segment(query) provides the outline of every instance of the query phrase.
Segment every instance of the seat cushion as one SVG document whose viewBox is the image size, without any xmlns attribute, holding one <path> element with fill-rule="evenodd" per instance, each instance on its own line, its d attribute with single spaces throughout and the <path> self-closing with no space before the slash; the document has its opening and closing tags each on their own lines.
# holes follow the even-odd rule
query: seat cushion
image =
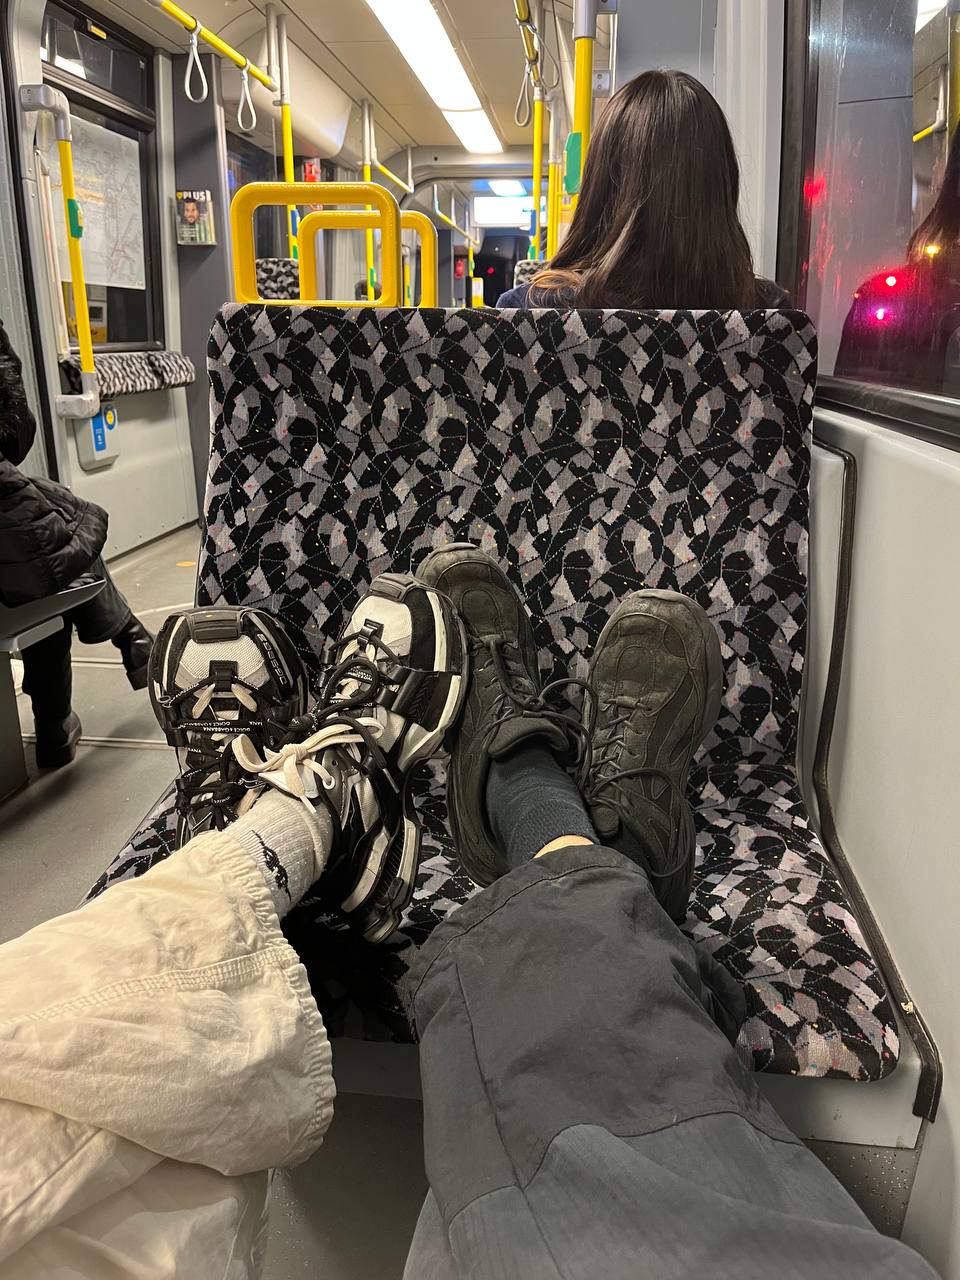
<svg viewBox="0 0 960 1280">
<path fill-rule="evenodd" d="M 697 871 L 684 932 L 744 984 L 748 1013 L 738 1046 L 756 1071 L 874 1081 L 894 1069 L 899 1049 L 896 1023 L 880 976 L 826 854 L 807 821 L 794 777 L 787 771 L 746 767 L 696 772 L 691 793 L 697 823 Z M 371 947 L 347 931 L 310 893 L 284 923 L 285 932 L 302 957 L 330 1034 L 377 1040 L 411 1040 L 399 990 L 406 971 L 437 923 L 478 890 L 459 868 L 446 826 L 442 766 L 435 765 L 417 790 L 417 805 L 425 827 L 424 852 L 414 897 L 398 933 L 385 946 Z M 88 896 L 93 897 L 115 881 L 140 874 L 171 851 L 176 827 L 169 795 L 164 797 Z"/>
</svg>

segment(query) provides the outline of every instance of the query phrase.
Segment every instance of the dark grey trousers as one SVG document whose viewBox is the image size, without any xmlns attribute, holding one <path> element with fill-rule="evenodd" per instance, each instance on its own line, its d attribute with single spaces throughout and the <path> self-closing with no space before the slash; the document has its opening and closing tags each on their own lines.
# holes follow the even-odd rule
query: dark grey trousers
<svg viewBox="0 0 960 1280">
<path fill-rule="evenodd" d="M 586 846 L 559 851 L 512 872 L 461 908 L 434 932 L 412 975 L 410 994 L 421 1044 L 426 1166 L 431 1189 L 405 1267 L 405 1280 L 671 1280 L 675 1277 L 799 1280 L 934 1277 L 927 1264 L 903 1244 L 878 1234 L 840 1184 L 782 1123 L 707 1010 L 716 1005 L 698 970 L 694 949 L 658 905 L 646 877 L 614 850 Z"/>
</svg>

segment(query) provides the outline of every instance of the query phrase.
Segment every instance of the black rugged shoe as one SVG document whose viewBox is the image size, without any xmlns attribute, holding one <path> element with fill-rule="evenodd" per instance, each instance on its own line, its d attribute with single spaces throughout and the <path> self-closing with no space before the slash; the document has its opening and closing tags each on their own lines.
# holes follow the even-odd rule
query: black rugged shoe
<svg viewBox="0 0 960 1280">
<path fill-rule="evenodd" d="M 226 748 L 237 735 L 246 734 L 260 749 L 279 741 L 291 719 L 306 712 L 308 679 L 301 659 L 278 619 L 259 609 L 222 606 L 191 609 L 167 618 L 154 644 L 149 665 L 149 688 L 152 705 L 169 744 L 176 749 L 181 771 L 176 783 L 178 821 L 177 848 L 199 832 L 223 828 L 235 818 L 249 784 Z"/>
<path fill-rule="evenodd" d="M 112 640 L 112 644 L 119 649 L 129 683 L 135 690 L 147 687 L 149 660 L 154 640 L 153 636 L 136 617 L 132 617 Z"/>
<path fill-rule="evenodd" d="M 689 597 L 666 590 L 643 590 L 623 599 L 604 627 L 590 662 L 583 721 L 592 741 L 577 778 L 600 839 L 639 862 L 649 876 L 658 900 L 676 923 L 685 918 L 694 867 L 695 841 L 693 814 L 684 794 L 690 765 L 697 748 L 718 717 L 723 681 L 719 638 L 703 609 Z"/>
<path fill-rule="evenodd" d="M 61 768 L 70 763 L 75 757 L 77 748 L 82 732 L 82 727 L 78 716 L 72 710 L 64 720 L 50 721 L 35 718 L 35 730 L 36 734 L 35 751 L 36 764 L 39 769 L 50 770 Z"/>
<path fill-rule="evenodd" d="M 577 757 L 579 725 L 574 718 L 545 706 L 540 685 L 537 649 L 530 621 L 519 595 L 497 563 L 470 543 L 455 543 L 429 552 L 416 571 L 418 578 L 450 597 L 464 623 L 470 659 L 470 680 L 462 720 L 455 738 L 447 774 L 447 810 L 456 851 L 466 873 L 479 885 L 487 886 L 509 870 L 489 825 L 486 810 L 486 789 L 491 764 L 531 738 L 541 740 L 562 757 Z"/>
<path fill-rule="evenodd" d="M 309 809 L 323 803 L 334 821 L 332 851 L 317 888 L 321 899 L 346 913 L 348 921 L 370 941 L 381 942 L 394 931 L 413 893 L 422 834 L 408 785 L 413 769 L 442 751 L 444 738 L 459 717 L 466 691 L 466 647 L 461 623 L 451 602 L 410 575 L 385 574 L 375 580 L 351 617 L 347 631 L 337 645 L 315 708 L 292 723 L 283 745 L 260 756 L 243 737 L 232 745 L 235 759 L 252 778 L 301 799 Z"/>
</svg>

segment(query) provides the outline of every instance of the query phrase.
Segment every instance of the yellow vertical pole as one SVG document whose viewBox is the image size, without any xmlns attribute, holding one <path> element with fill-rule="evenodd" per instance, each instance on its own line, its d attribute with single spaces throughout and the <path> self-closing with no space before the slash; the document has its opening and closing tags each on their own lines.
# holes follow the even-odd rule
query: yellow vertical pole
<svg viewBox="0 0 960 1280">
<path fill-rule="evenodd" d="M 541 259 L 541 239 L 542 219 L 541 210 L 542 188 L 544 116 L 543 90 L 538 88 L 534 91 L 533 114 L 533 180 L 532 191 L 534 206 L 534 230 L 532 242 L 536 259 Z"/>
<path fill-rule="evenodd" d="M 374 156 L 373 114 L 372 105 L 367 99 L 361 102 L 362 122 L 362 178 L 365 183 L 372 182 L 372 164 Z M 375 283 L 375 249 L 374 232 L 371 227 L 365 231 L 365 251 L 367 294 L 367 300 L 373 302 L 376 296 Z"/>
<path fill-rule="evenodd" d="M 291 111 L 289 103 L 282 103 L 281 108 L 281 129 L 282 135 L 284 182 L 291 183 L 295 181 L 295 170 Z M 297 240 L 297 206 L 288 206 L 287 212 L 288 251 L 291 258 L 298 258 Z"/>
<path fill-rule="evenodd" d="M 403 257 L 403 297 L 405 306 L 412 306 L 411 265 L 409 252 L 404 252 Z"/>
<path fill-rule="evenodd" d="M 557 228 L 559 210 L 558 206 L 559 182 L 559 165 L 550 162 L 548 172 L 547 219 L 547 234 L 546 257 L 549 261 L 557 251 Z"/>
<path fill-rule="evenodd" d="M 375 298 L 375 267 L 374 230 L 370 228 L 365 231 L 365 246 L 367 293 L 367 300 L 372 302 Z M 372 170 L 370 164 L 364 163 L 362 169 L 363 181 L 368 184 L 372 179 Z M 368 205 L 365 207 L 369 210 L 372 206 Z"/>
<path fill-rule="evenodd" d="M 547 244 L 546 255 L 548 260 L 553 258 L 559 246 L 559 223 L 560 201 L 563 178 L 563 136 L 565 124 L 563 98 L 558 90 L 553 90 L 548 100 L 548 107 L 550 114 L 548 154 Z"/>
<path fill-rule="evenodd" d="M 71 141 L 61 138 L 58 142 L 62 188 L 71 274 L 71 284 L 77 328 L 81 371 L 87 373 L 94 373 L 93 348 L 88 309 L 84 269 L 80 242 L 83 228 L 81 209 L 76 197 L 75 180 Z"/>
<path fill-rule="evenodd" d="M 578 201 L 580 184 L 590 138 L 592 118 L 594 41 L 593 37 L 580 37 L 575 40 L 574 93 L 574 110 L 573 133 L 576 143 L 576 153 L 578 165 L 574 203 Z"/>
<path fill-rule="evenodd" d="M 279 100 L 281 116 L 281 131 L 283 158 L 284 181 L 292 184 L 295 180 L 294 150 L 290 99 L 290 87 L 286 22 L 286 15 L 278 14 L 275 20 L 275 39 L 279 68 Z M 296 206 L 288 206 L 287 212 L 288 255 L 295 260 L 298 256 L 298 214 Z M 274 43 L 272 38 L 268 43 Z"/>
</svg>

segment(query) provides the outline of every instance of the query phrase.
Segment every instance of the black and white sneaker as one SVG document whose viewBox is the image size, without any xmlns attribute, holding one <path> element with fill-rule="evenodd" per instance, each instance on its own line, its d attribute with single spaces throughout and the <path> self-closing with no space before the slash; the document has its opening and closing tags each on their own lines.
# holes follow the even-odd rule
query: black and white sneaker
<svg viewBox="0 0 960 1280">
<path fill-rule="evenodd" d="M 422 834 L 408 785 L 414 767 L 442 752 L 444 739 L 459 717 L 466 690 L 466 648 L 462 624 L 449 599 L 409 575 L 386 574 L 374 580 L 337 645 L 316 707 L 292 724 L 283 746 L 260 754 L 245 737 L 233 742 L 233 756 L 250 777 L 300 799 L 310 808 L 323 804 L 334 820 L 332 851 L 317 888 L 326 902 L 342 910 L 351 924 L 373 943 L 385 940 L 395 929 L 413 894 Z"/>
<path fill-rule="evenodd" d="M 176 749 L 181 771 L 176 783 L 178 823 L 177 848 L 199 832 L 224 828 L 236 815 L 249 784 L 227 747 L 241 733 L 263 750 L 281 739 L 290 721 L 306 712 L 307 678 L 302 660 L 276 617 L 255 608 L 224 607 L 191 609 L 167 618 L 157 637 L 150 656 L 148 682 L 152 705 L 169 744 Z"/>
</svg>

